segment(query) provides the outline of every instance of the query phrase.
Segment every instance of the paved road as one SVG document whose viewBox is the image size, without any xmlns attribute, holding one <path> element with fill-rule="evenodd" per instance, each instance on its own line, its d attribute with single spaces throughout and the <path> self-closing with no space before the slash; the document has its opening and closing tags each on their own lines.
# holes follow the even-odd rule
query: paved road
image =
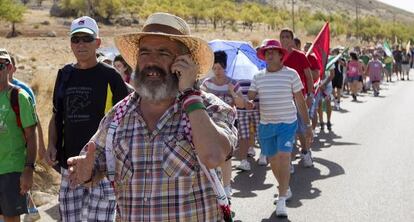
<svg viewBox="0 0 414 222">
<path fill-rule="evenodd" d="M 291 186 L 294 196 L 288 204 L 289 218 L 283 219 L 277 218 L 274 213 L 275 209 L 273 202 L 276 196 L 276 182 L 269 167 L 262 167 L 252 164 L 254 168 L 251 172 L 240 173 L 234 170 L 234 187 L 233 208 L 236 213 L 235 221 L 308 221 L 312 222 L 321 221 L 364 221 L 414 221 L 414 156 L 414 80 L 409 81 L 400 81 L 383 85 L 380 97 L 374 98 L 371 93 L 359 97 L 360 102 L 350 102 L 351 98 L 346 98 L 342 105 L 343 111 L 333 113 L 333 131 L 321 133 L 313 146 L 315 164 L 314 168 L 304 168 L 295 161 L 296 172 L 291 180 Z M 239 163 L 235 161 L 233 165 Z"/>
</svg>

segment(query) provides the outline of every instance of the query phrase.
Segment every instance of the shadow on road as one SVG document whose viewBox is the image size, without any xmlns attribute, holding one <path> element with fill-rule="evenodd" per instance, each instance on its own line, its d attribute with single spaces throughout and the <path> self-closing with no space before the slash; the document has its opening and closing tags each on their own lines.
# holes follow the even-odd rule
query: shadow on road
<svg viewBox="0 0 414 222">
<path fill-rule="evenodd" d="M 289 222 L 291 221 L 287 218 L 285 218 L 277 217 L 274 211 L 271 216 L 267 219 L 262 219 L 261 222 Z"/>
<path fill-rule="evenodd" d="M 359 145 L 361 144 L 350 142 L 340 142 L 336 140 L 342 139 L 342 136 L 337 135 L 334 131 L 321 131 L 318 135 L 318 137 L 314 138 L 314 142 L 313 142 L 311 147 L 313 151 L 321 151 L 322 148 L 328 148 L 334 146 L 354 145 Z M 333 130 L 335 126 L 333 124 Z"/>
<path fill-rule="evenodd" d="M 271 188 L 275 184 L 265 184 L 266 174 L 270 167 L 259 166 L 254 162 L 252 158 L 249 158 L 249 162 L 251 163 L 252 170 L 247 172 L 241 171 L 240 170 L 234 178 L 231 186 L 237 190 L 239 190 L 238 192 L 234 192 L 232 196 L 240 198 L 249 197 L 254 197 L 258 195 L 253 191 L 264 190 Z"/>
<path fill-rule="evenodd" d="M 321 180 L 345 174 L 343 167 L 336 163 L 329 160 L 314 157 L 314 161 L 315 167 L 309 168 L 302 168 L 301 166 L 295 165 L 296 170 L 294 175 L 292 175 L 290 183 L 293 194 L 293 196 L 287 204 L 288 207 L 296 208 L 301 206 L 302 204 L 301 200 L 306 199 L 315 199 L 321 195 L 322 191 L 316 187 L 313 187 L 313 182 L 317 180 Z M 321 172 L 320 168 L 326 168 L 329 172 L 322 174 Z"/>
<path fill-rule="evenodd" d="M 342 108 L 339 110 L 332 109 L 334 110 L 332 110 L 333 112 L 346 113 L 351 112 L 349 110 Z"/>
</svg>

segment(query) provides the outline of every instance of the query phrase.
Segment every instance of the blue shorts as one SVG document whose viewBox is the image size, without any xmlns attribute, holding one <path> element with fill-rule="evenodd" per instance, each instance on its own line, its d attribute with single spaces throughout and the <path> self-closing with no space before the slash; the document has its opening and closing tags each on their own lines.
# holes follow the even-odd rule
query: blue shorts
<svg viewBox="0 0 414 222">
<path fill-rule="evenodd" d="M 270 157 L 275 155 L 279 152 L 292 152 L 295 136 L 297 125 L 297 121 L 289 124 L 285 123 L 271 124 L 259 124 L 259 139 L 261 150 L 261 154 L 266 155 L 264 156 Z"/>
</svg>

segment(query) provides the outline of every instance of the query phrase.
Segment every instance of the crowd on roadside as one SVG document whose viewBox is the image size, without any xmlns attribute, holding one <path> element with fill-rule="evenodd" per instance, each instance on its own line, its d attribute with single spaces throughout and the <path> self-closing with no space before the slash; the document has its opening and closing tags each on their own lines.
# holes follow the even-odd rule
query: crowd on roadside
<svg viewBox="0 0 414 222">
<path fill-rule="evenodd" d="M 59 210 L 62 221 L 231 221 L 232 214 L 231 201 L 232 161 L 241 160 L 236 169 L 250 172 L 253 157 L 260 148 L 257 164 L 263 166 L 270 165 L 277 182 L 276 216 L 288 217 L 286 204 L 295 192 L 288 185 L 296 167 L 291 163 L 298 157 L 304 167 L 313 167 L 312 142 L 319 132 L 332 129 L 331 115 L 333 109 L 340 110 L 343 94 L 348 94 L 357 102 L 359 94 L 372 92 L 373 96 L 379 96 L 382 82 L 409 80 L 409 73 L 414 61 L 411 51 L 395 46 L 392 55 L 381 47 L 367 49 L 356 47 L 350 50 L 341 47 L 333 48 L 323 68 L 314 53 L 307 53 L 312 44 L 307 42 L 303 48 L 300 39 L 289 29 L 282 29 L 277 39 L 265 39 L 256 49 L 258 58 L 266 62 L 266 68 L 255 74 L 252 79 L 235 80 L 226 75 L 228 56 L 224 50 L 212 51 L 207 42 L 191 34 L 188 24 L 179 17 L 165 13 L 154 13 L 148 18 L 140 32 L 116 36 L 115 43 L 120 54 L 113 59 L 97 51 L 101 44 L 98 27 L 94 19 L 84 16 L 73 20 L 70 30 L 70 46 L 77 61 L 59 69 L 53 93 L 51 117 L 48 129 L 48 142 L 46 148 L 43 138 L 43 133 L 36 110 L 35 96 L 30 88 L 13 77 L 17 63 L 7 49 L 0 49 L 0 213 L 5 221 L 20 221 L 20 214 L 29 213 L 28 220 L 39 220 L 39 214 L 31 202 L 29 192 L 33 182 L 36 155 L 59 171 L 62 176 L 59 198 Z M 213 76 L 206 75 L 212 69 Z"/>
</svg>

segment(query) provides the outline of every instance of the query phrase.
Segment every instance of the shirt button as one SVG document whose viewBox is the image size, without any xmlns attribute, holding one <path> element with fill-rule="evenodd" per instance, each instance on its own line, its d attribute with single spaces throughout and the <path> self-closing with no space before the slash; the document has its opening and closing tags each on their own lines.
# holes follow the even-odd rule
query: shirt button
<svg viewBox="0 0 414 222">
<path fill-rule="evenodd" d="M 144 199 L 144 202 L 148 202 L 146 201 L 148 200 L 146 196 Z"/>
<path fill-rule="evenodd" d="M 146 173 L 149 174 L 150 174 L 150 170 L 146 170 Z"/>
</svg>

